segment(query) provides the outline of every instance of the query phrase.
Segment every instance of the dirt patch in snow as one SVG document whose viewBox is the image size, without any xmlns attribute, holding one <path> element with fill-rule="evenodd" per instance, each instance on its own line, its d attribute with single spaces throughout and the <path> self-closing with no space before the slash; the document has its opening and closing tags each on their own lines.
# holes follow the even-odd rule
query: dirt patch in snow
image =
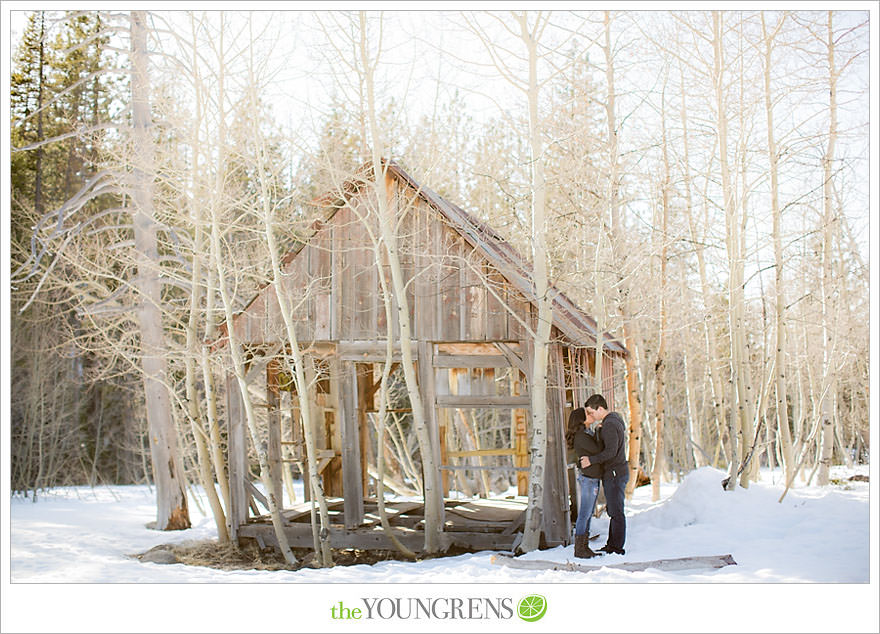
<svg viewBox="0 0 880 634">
<path fill-rule="evenodd" d="M 230 544 L 221 544 L 216 540 L 197 541 L 158 545 L 148 551 L 131 556 L 142 561 L 160 563 L 181 563 L 188 565 L 203 566 L 225 570 L 293 570 L 316 567 L 314 553 L 311 549 L 292 549 L 299 563 L 293 565 L 288 564 L 280 553 L 271 547 L 261 548 L 254 542 L 246 542 L 240 549 Z M 354 565 L 363 564 L 370 565 L 384 561 L 412 561 L 396 551 L 381 550 L 333 549 L 332 554 L 334 565 Z M 423 560 L 439 556 L 452 556 L 462 554 L 463 551 L 448 552 L 440 555 L 419 557 Z M 169 557 L 155 557 L 165 551 L 177 558 L 175 562 Z"/>
</svg>

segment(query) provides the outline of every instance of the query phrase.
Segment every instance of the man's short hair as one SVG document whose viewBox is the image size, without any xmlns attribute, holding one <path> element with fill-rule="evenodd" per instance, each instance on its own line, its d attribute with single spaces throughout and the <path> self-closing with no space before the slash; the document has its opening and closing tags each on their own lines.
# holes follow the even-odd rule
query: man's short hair
<svg viewBox="0 0 880 634">
<path fill-rule="evenodd" d="M 584 405 L 584 408 L 589 408 L 595 410 L 601 407 L 607 410 L 608 408 L 607 403 L 604 397 L 600 394 L 592 394 L 587 400 Z"/>
</svg>

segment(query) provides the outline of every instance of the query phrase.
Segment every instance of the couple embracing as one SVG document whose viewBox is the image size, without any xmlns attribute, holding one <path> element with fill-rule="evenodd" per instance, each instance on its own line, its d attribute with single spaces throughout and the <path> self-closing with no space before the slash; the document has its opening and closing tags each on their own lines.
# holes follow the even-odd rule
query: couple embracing
<svg viewBox="0 0 880 634">
<path fill-rule="evenodd" d="M 588 558 L 607 553 L 625 554 L 624 545 L 626 534 L 624 507 L 625 488 L 629 478 L 629 471 L 626 456 L 626 430 L 622 417 L 616 412 L 608 412 L 606 399 L 598 393 L 587 398 L 583 408 L 577 408 L 570 414 L 566 436 L 567 444 L 575 459 L 578 488 L 578 514 L 575 526 L 575 542 L 574 557 Z M 589 526 L 599 492 L 600 481 L 604 488 L 608 514 L 610 518 L 607 542 L 597 553 L 589 548 Z"/>
</svg>

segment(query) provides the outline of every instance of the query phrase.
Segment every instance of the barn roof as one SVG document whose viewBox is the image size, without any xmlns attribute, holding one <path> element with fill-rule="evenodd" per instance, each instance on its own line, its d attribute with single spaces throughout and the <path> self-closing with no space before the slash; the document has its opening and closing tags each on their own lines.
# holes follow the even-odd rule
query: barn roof
<svg viewBox="0 0 880 634">
<path fill-rule="evenodd" d="M 488 225 L 418 182 L 393 160 L 382 160 L 387 173 L 407 184 L 428 204 L 445 218 L 449 226 L 460 234 L 471 246 L 485 257 L 488 262 L 532 304 L 537 302 L 531 264 L 501 236 Z M 551 284 L 553 323 L 573 344 L 584 346 L 595 344 L 598 333 L 597 322 L 582 310 L 563 292 Z M 358 174 L 344 184 L 342 190 L 348 192 L 357 191 L 373 170 L 368 165 L 359 170 Z M 618 339 L 607 333 L 603 333 L 605 351 L 626 356 L 627 350 Z M 334 192 L 320 200 L 332 209 L 323 222 L 329 221 L 339 208 L 341 197 Z M 298 243 L 283 257 L 283 263 L 287 264 L 299 254 L 309 241 L 307 239 Z M 238 314 L 246 312 L 258 294 Z M 318 222 L 313 226 L 316 234 L 322 223 Z"/>
</svg>

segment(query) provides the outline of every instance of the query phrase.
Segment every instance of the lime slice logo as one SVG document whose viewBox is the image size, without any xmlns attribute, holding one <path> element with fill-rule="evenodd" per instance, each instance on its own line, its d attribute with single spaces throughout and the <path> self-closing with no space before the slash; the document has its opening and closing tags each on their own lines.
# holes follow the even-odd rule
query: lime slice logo
<svg viewBox="0 0 880 634">
<path fill-rule="evenodd" d="M 517 608 L 519 618 L 527 622 L 534 622 L 540 620 L 545 614 L 547 610 L 547 602 L 545 597 L 540 595 L 528 595 L 520 600 Z"/>
</svg>

